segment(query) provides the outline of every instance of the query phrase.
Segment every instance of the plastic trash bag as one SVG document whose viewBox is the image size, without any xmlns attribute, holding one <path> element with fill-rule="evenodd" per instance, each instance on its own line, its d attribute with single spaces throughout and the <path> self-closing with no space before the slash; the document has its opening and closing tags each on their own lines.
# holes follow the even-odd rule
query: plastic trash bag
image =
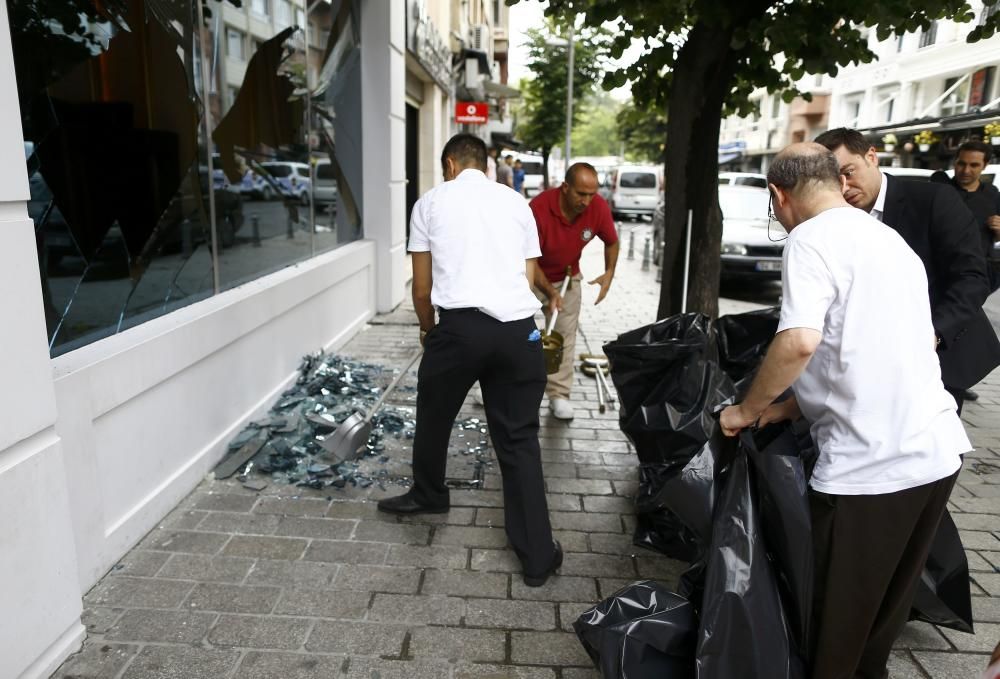
<svg viewBox="0 0 1000 679">
<path fill-rule="evenodd" d="M 741 433 L 740 444 L 749 456 L 759 502 L 760 526 L 768 555 L 774 566 L 783 606 L 797 653 L 803 660 L 808 657 L 812 611 L 815 567 L 808 493 L 808 481 L 802 456 L 802 432 L 795 429 L 794 425 L 780 424 L 767 427 L 752 435 L 748 432 Z M 812 444 L 807 431 L 805 438 Z"/>
<path fill-rule="evenodd" d="M 698 679 L 806 679 L 804 664 L 793 646 L 791 630 L 784 612 L 776 573 L 768 557 L 761 527 L 760 502 L 757 495 L 748 453 L 741 448 L 724 475 L 724 487 L 718 500 L 711 544 L 706 560 L 704 594 L 701 608 L 697 654 Z M 801 547 L 811 551 L 811 543 Z"/>
<path fill-rule="evenodd" d="M 937 532 L 913 602 L 910 618 L 928 622 L 969 633 L 973 632 L 969 570 L 967 558 L 958 530 L 950 514 L 946 509 Z"/>
<path fill-rule="evenodd" d="M 735 394 L 734 386 L 718 365 L 717 350 L 708 318 L 700 314 L 681 314 L 624 334 L 603 347 L 611 366 L 611 373 L 620 401 L 620 427 L 635 447 L 640 463 L 640 482 L 636 500 L 637 527 L 634 537 L 635 544 L 657 550 L 673 558 L 691 561 L 704 551 L 707 540 L 699 547 L 695 536 L 666 505 L 676 476 L 685 474 L 688 465 L 719 427 L 712 410 L 717 404 Z"/>
<path fill-rule="evenodd" d="M 695 679 L 694 653 L 697 636 L 697 624 L 693 607 L 687 600 L 652 581 L 640 581 L 624 587 L 602 602 L 582 614 L 573 624 L 574 630 L 604 679 Z"/>
<path fill-rule="evenodd" d="M 744 313 L 727 315 L 718 318 L 715 324 L 716 338 L 720 364 L 722 368 L 733 381 L 738 381 L 756 370 L 776 332 L 780 313 L 780 306 Z"/>
</svg>

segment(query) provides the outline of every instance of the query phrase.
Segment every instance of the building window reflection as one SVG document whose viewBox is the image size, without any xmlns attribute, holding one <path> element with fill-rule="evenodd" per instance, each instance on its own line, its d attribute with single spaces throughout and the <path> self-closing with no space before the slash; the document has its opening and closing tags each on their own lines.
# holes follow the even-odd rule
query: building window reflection
<svg viewBox="0 0 1000 679">
<path fill-rule="evenodd" d="M 359 0 L 271 1 L 173 0 L 169 5 L 151 0 L 7 0 L 31 195 L 27 210 L 34 221 L 51 353 L 60 354 L 361 237 L 361 134 Z"/>
</svg>

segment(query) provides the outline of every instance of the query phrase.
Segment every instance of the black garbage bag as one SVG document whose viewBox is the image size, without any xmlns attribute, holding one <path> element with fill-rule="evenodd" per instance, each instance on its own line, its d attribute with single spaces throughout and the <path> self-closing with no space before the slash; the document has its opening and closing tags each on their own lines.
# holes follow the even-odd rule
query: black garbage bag
<svg viewBox="0 0 1000 679">
<path fill-rule="evenodd" d="M 700 314 L 680 314 L 622 335 L 603 348 L 610 361 L 611 374 L 620 399 L 620 427 L 635 447 L 640 463 L 640 483 L 636 500 L 637 526 L 633 542 L 678 559 L 694 560 L 700 551 L 695 536 L 665 504 L 665 487 L 680 474 L 719 428 L 712 410 L 723 400 L 734 396 L 734 385 L 717 364 L 717 350 L 708 318 Z"/>
<path fill-rule="evenodd" d="M 802 456 L 802 432 L 796 430 L 794 425 L 779 424 L 766 427 L 753 435 L 745 431 L 740 435 L 740 444 L 749 455 L 759 502 L 760 525 L 767 552 L 774 567 L 780 593 L 796 652 L 805 661 L 808 657 L 812 611 L 814 575 L 815 571 L 808 492 L 808 481 Z"/>
<path fill-rule="evenodd" d="M 724 474 L 724 487 L 717 502 L 711 545 L 706 558 L 704 591 L 700 614 L 697 666 L 699 679 L 804 679 L 806 675 L 804 663 L 796 651 L 792 632 L 784 611 L 776 573 L 767 555 L 760 511 L 760 504 L 747 450 L 741 448 Z"/>
<path fill-rule="evenodd" d="M 969 571 L 967 557 L 958 530 L 950 514 L 946 509 L 932 544 L 931 550 L 916 593 L 910 615 L 911 620 L 916 619 L 968 633 L 973 633 Z"/>
<path fill-rule="evenodd" d="M 640 581 L 624 587 L 602 602 L 582 614 L 572 625 L 584 647 L 605 679 L 695 679 L 694 657 L 697 634 L 696 616 L 691 603 L 652 581 Z"/>
<path fill-rule="evenodd" d="M 735 383 L 755 371 L 775 334 L 780 316 L 780 307 L 771 307 L 765 309 L 719 317 L 715 324 L 720 366 Z"/>
</svg>

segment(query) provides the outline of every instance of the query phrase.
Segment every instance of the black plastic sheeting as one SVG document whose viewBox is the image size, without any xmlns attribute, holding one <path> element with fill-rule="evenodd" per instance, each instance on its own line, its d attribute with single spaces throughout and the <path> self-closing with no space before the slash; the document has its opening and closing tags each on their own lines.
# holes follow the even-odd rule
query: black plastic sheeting
<svg viewBox="0 0 1000 679">
<path fill-rule="evenodd" d="M 611 597 L 588 611 L 573 623 L 574 629 L 588 653 L 605 677 L 676 679 L 695 679 L 694 655 L 697 638 L 697 619 L 691 603 L 684 598 L 666 590 L 663 586 L 651 581 L 640 581 L 622 588 Z"/>
<path fill-rule="evenodd" d="M 767 310 L 723 317 L 713 324 L 702 314 L 678 315 L 625 334 L 604 347 L 621 401 L 620 426 L 636 448 L 640 464 L 635 543 L 692 562 L 678 584 L 678 599 L 646 582 L 627 587 L 582 615 L 573 627 L 605 678 L 642 679 L 695 676 L 684 668 L 665 673 L 662 655 L 680 636 L 677 628 L 660 624 L 662 614 L 679 625 L 685 601 L 697 615 L 697 648 L 692 655 L 698 679 L 801 679 L 807 675 L 812 600 L 813 558 L 807 484 L 817 452 L 804 421 L 774 425 L 727 440 L 719 430 L 716 413 L 745 390 L 776 330 L 778 310 Z M 953 521 L 946 513 L 938 533 L 910 617 L 971 632 L 968 563 Z"/>
</svg>

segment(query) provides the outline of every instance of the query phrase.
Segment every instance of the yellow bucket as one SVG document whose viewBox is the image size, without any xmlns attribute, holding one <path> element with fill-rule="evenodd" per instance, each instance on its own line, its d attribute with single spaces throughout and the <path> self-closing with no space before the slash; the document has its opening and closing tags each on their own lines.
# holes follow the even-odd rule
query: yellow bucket
<svg viewBox="0 0 1000 679">
<path fill-rule="evenodd" d="M 541 339 L 547 374 L 554 374 L 558 372 L 563 358 L 563 351 L 564 337 L 558 332 L 554 330 L 543 335 Z"/>
</svg>

